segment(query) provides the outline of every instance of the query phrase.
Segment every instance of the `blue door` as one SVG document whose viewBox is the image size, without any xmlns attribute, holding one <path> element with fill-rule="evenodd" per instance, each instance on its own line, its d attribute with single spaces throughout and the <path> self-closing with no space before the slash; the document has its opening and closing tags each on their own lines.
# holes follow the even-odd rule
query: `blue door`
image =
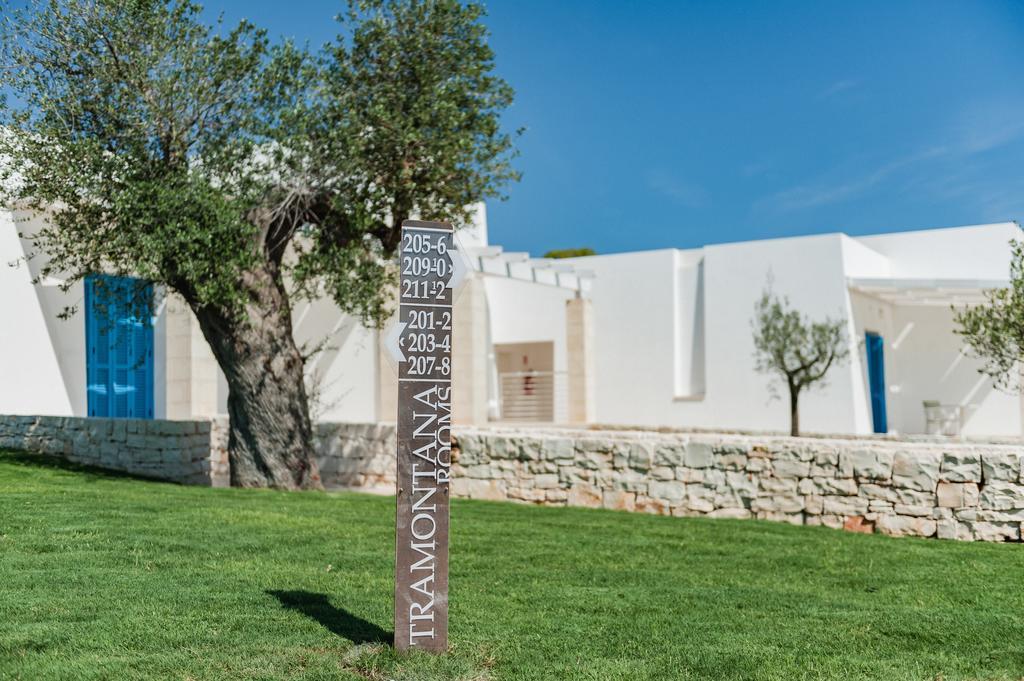
<svg viewBox="0 0 1024 681">
<path fill-rule="evenodd" d="M 873 422 L 873 429 L 875 433 L 888 433 L 887 425 L 884 364 L 884 342 L 882 337 L 876 333 L 866 332 L 866 350 L 869 385 Z"/>
<path fill-rule="evenodd" d="M 85 316 L 87 347 L 87 409 L 90 417 L 153 418 L 153 329 L 149 316 L 140 316 L 133 310 L 132 297 L 137 294 L 139 284 L 136 280 L 104 275 L 92 275 L 85 279 Z M 142 289 L 143 295 L 152 298 L 152 286 L 148 285 Z"/>
</svg>

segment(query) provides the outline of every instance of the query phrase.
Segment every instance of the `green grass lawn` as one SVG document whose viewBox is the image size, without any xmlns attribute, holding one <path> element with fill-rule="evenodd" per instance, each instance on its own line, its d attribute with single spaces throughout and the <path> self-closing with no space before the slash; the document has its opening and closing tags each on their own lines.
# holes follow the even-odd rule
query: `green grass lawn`
<svg viewBox="0 0 1024 681">
<path fill-rule="evenodd" d="M 357 495 L 187 488 L 49 464 L 39 458 L 0 453 L 0 678 L 5 679 L 855 679 L 1018 679 L 1024 675 L 1024 546 L 888 538 L 759 522 L 668 518 L 581 509 L 552 509 L 458 500 L 452 505 L 451 654 L 441 657 L 395 655 L 390 649 L 394 499 Z"/>
</svg>

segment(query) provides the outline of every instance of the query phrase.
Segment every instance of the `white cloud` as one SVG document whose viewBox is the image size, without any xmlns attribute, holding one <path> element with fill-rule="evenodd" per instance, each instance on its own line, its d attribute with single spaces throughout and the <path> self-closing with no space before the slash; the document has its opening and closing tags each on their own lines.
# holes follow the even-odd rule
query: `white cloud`
<svg viewBox="0 0 1024 681">
<path fill-rule="evenodd" d="M 647 183 L 650 188 L 657 193 L 667 197 L 675 202 L 688 207 L 697 207 L 705 204 L 708 198 L 707 191 L 699 185 L 687 181 L 661 170 L 654 170 L 647 173 Z"/>
<path fill-rule="evenodd" d="M 818 94 L 820 99 L 826 99 L 857 87 L 860 85 L 860 81 L 856 79 L 842 79 L 834 82 Z"/>
</svg>

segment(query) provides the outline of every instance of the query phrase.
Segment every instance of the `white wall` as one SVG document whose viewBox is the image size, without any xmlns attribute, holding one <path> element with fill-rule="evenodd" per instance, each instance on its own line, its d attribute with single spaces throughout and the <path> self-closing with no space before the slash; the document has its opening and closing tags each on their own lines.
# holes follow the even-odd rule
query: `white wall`
<svg viewBox="0 0 1024 681">
<path fill-rule="evenodd" d="M 593 306 L 593 336 L 595 348 L 595 417 L 598 422 L 608 424 L 671 424 L 677 422 L 673 403 L 679 378 L 675 364 L 677 355 L 687 355 L 686 351 L 675 348 L 677 325 L 674 310 L 677 292 L 676 269 L 677 252 L 672 249 L 567 259 L 566 263 L 596 272 L 591 291 Z"/>
<path fill-rule="evenodd" d="M 86 404 L 84 317 L 80 313 L 65 321 L 56 316 L 66 305 L 82 301 L 82 288 L 79 284 L 65 295 L 52 281 L 42 286 L 33 286 L 31 282 L 44 261 L 40 257 L 26 262 L 18 262 L 25 254 L 27 246 L 18 236 L 19 231 L 30 232 L 38 227 L 38 223 L 22 212 L 0 210 L 0 317 L 3 321 L 0 330 L 0 414 L 85 415 Z"/>
<path fill-rule="evenodd" d="M 375 331 L 362 326 L 356 318 L 343 314 L 331 300 L 323 299 L 312 302 L 302 302 L 296 305 L 293 314 L 294 334 L 301 350 L 308 352 L 319 346 L 320 350 L 309 359 L 306 366 L 307 384 L 312 399 L 311 410 L 315 419 L 331 421 L 368 422 L 377 421 L 377 335 Z"/>
<path fill-rule="evenodd" d="M 885 349 L 893 353 L 890 397 L 899 419 L 893 424 L 898 431 L 908 433 L 923 433 L 925 428 L 922 400 L 937 400 L 944 404 L 959 405 L 964 409 L 964 433 L 968 435 L 1021 435 L 1020 396 L 996 391 L 990 378 L 978 373 L 981 363 L 965 354 L 961 340 L 954 332 L 953 312 L 949 308 L 934 306 L 894 306 L 893 326 L 897 334 Z"/>
<path fill-rule="evenodd" d="M 496 276 L 483 276 L 487 297 L 490 321 L 491 343 L 497 344 L 552 341 L 554 348 L 554 367 L 556 372 L 568 371 L 566 348 L 566 301 L 574 297 L 574 291 L 554 286 L 539 284 Z"/>
<path fill-rule="evenodd" d="M 771 277 L 775 293 L 789 297 L 796 307 L 816 317 L 848 317 L 840 235 L 729 244 L 689 251 L 665 250 L 571 259 L 572 264 L 596 271 L 592 292 L 595 324 L 597 421 L 607 423 L 712 428 L 786 430 L 789 426 L 788 398 L 782 388 L 779 399 L 772 399 L 767 377 L 755 372 L 751 323 L 755 303 Z M 827 389 L 806 393 L 801 402 L 802 427 L 808 431 L 847 432 L 859 427 L 852 404 L 853 372 L 847 368 L 833 371 Z"/>
<path fill-rule="evenodd" d="M 827 234 L 814 236 L 705 247 L 707 392 L 706 418 L 713 427 L 784 430 L 789 426 L 788 397 L 784 386 L 778 385 L 779 399 L 771 399 L 769 384 L 772 378 L 756 372 L 751 322 L 755 303 L 771 278 L 773 293 L 787 297 L 795 308 L 814 319 L 849 318 L 841 234 Z M 863 432 L 864 424 L 859 422 L 853 402 L 854 371 L 849 364 L 830 371 L 825 386 L 808 389 L 800 397 L 801 430 L 811 432 Z"/>
<path fill-rule="evenodd" d="M 694 399 L 703 397 L 706 391 L 706 330 L 703 251 L 676 251 L 674 264 L 675 282 L 675 293 L 672 308 L 675 323 L 673 344 L 675 381 L 673 395 L 674 399 Z"/>
<path fill-rule="evenodd" d="M 896 233 L 856 238 L 857 241 L 889 259 L 891 263 L 891 276 L 910 278 L 972 279 L 988 280 L 1007 278 L 1010 252 L 1008 246 L 1009 240 L 1023 237 L 1020 227 L 1014 222 Z M 851 274 L 851 276 L 870 276 L 861 274 Z"/>
</svg>

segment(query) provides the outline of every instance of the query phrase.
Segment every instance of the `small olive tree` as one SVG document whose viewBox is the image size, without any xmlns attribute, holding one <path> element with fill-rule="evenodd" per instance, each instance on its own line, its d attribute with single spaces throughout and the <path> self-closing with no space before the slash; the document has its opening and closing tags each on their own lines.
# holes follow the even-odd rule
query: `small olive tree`
<svg viewBox="0 0 1024 681">
<path fill-rule="evenodd" d="M 979 371 L 991 377 L 997 387 L 1006 390 L 1015 390 L 1021 388 L 1021 364 L 1024 360 L 1024 243 L 1013 241 L 1012 245 L 1012 257 L 1010 271 L 1010 287 L 986 291 L 986 304 L 955 311 L 955 319 L 959 327 L 957 331 L 964 339 L 972 353 L 984 362 Z"/>
<path fill-rule="evenodd" d="M 774 379 L 769 386 L 775 395 L 779 382 L 785 382 L 790 400 L 791 425 L 790 434 L 799 437 L 799 398 L 802 391 L 816 384 L 823 387 L 827 371 L 847 360 L 849 353 L 844 320 L 826 318 L 821 321 L 814 321 L 790 307 L 788 298 L 775 296 L 769 286 L 755 305 L 755 313 L 752 323 L 754 337 L 756 368 L 759 372 L 771 375 Z"/>
</svg>

